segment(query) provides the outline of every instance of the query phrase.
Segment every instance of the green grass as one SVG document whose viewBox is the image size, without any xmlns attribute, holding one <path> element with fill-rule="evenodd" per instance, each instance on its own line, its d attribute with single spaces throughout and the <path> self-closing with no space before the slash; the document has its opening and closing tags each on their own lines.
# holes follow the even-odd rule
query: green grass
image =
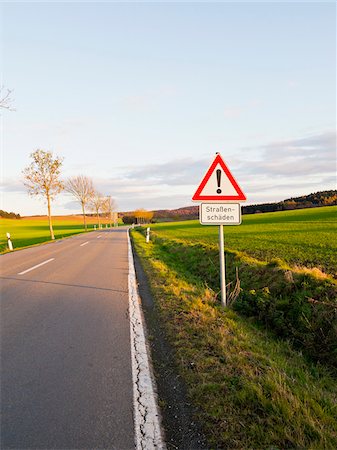
<svg viewBox="0 0 337 450">
<path fill-rule="evenodd" d="M 337 292 L 336 281 L 315 272 L 291 271 L 282 260 L 276 260 L 270 263 L 260 261 L 247 256 L 242 252 L 226 249 L 226 271 L 227 291 L 229 299 L 233 292 L 238 278 L 240 283 L 238 294 L 233 307 L 243 315 L 249 316 L 254 318 L 279 336 L 291 340 L 296 347 L 301 349 L 309 356 L 326 364 L 337 371 Z M 220 294 L 219 277 L 219 252 L 216 247 L 200 243 L 187 243 L 180 240 L 167 239 L 152 235 L 152 242 L 160 253 L 162 262 L 182 276 L 197 283 L 202 283 L 211 289 L 216 297 Z"/>
<path fill-rule="evenodd" d="M 243 216 L 243 223 L 239 226 L 225 226 L 225 233 L 226 247 L 235 250 L 242 251 L 260 260 L 270 261 L 274 258 L 279 258 L 292 266 L 301 266 L 318 269 L 336 277 L 337 273 L 337 206 L 327 207 L 250 215 Z M 162 238 L 181 240 L 187 243 L 202 243 L 217 246 L 218 242 L 218 226 L 202 226 L 196 221 L 164 223 L 152 225 L 151 229 Z"/>
<path fill-rule="evenodd" d="M 31 218 L 15 220 L 17 219 L 4 219 L 0 218 L 0 253 L 8 252 L 6 233 L 10 232 L 14 249 L 17 249 L 45 242 L 50 241 L 50 235 L 48 222 L 47 218 Z M 83 232 L 83 224 L 80 218 L 76 217 L 72 218 L 53 218 L 53 227 L 56 240 L 62 238 Z M 93 229 L 93 223 L 88 224 L 88 229 Z"/>
<path fill-rule="evenodd" d="M 293 211 L 247 216 L 243 225 L 236 227 L 226 227 L 226 265 L 228 293 L 233 292 L 238 273 L 240 288 L 233 307 L 242 314 L 253 318 L 282 338 L 291 340 L 294 346 L 300 349 L 309 357 L 337 371 L 337 280 L 333 276 L 336 270 L 335 257 L 336 241 L 334 233 L 336 207 L 326 207 L 307 210 Z M 218 233 L 217 227 L 202 226 L 195 222 L 160 224 L 152 227 L 152 240 L 162 251 L 162 261 L 174 270 L 208 286 L 217 294 L 219 293 L 219 266 Z M 315 257 L 316 265 L 309 268 L 304 266 L 304 262 L 309 260 L 316 241 L 321 241 L 326 233 L 325 247 L 320 247 Z M 256 234 L 262 236 L 261 242 L 265 242 L 263 258 L 255 258 L 261 254 L 252 250 L 256 245 Z M 324 226 L 325 233 L 317 233 L 313 228 L 313 218 Z M 272 234 L 271 229 L 277 228 L 278 241 L 271 244 L 266 243 Z M 289 232 L 281 233 L 284 225 L 292 228 L 292 239 Z M 328 268 L 332 271 L 328 275 L 321 270 Z M 311 245 L 304 245 L 304 236 Z M 240 242 L 238 246 L 232 242 Z M 271 246 L 273 253 L 269 253 Z M 240 251 L 237 247 L 245 249 Z M 298 259 L 294 260 L 296 254 Z"/>
<path fill-rule="evenodd" d="M 277 339 L 273 333 L 269 332 L 262 326 L 229 309 L 221 308 L 213 290 L 205 286 L 204 275 L 212 265 L 201 260 L 199 249 L 212 249 L 212 245 L 199 244 L 194 232 L 198 229 L 203 237 L 207 232 L 193 224 L 173 224 L 155 227 L 161 237 L 146 245 L 143 234 L 133 231 L 132 236 L 135 247 L 150 281 L 152 291 L 161 321 L 175 350 L 176 363 L 186 384 L 191 401 L 196 407 L 196 413 L 212 448 L 259 448 L 278 449 L 289 448 L 324 449 L 337 447 L 337 392 L 336 381 L 324 367 L 309 361 L 287 341 Z M 167 236 L 187 240 L 189 235 L 193 244 L 168 240 Z M 255 269 L 269 272 L 266 264 L 256 263 Z M 247 259 L 244 263 L 254 265 L 254 261 Z M 275 272 L 270 266 L 270 274 Z"/>
</svg>

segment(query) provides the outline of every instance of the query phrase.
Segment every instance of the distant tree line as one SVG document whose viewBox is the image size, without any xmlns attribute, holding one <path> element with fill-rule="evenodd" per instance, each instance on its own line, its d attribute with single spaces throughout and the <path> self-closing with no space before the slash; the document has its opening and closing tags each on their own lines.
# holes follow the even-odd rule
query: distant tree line
<svg viewBox="0 0 337 450">
<path fill-rule="evenodd" d="M 326 191 L 321 191 L 298 197 L 290 198 L 280 202 L 257 204 L 247 206 L 243 204 L 242 211 L 243 214 L 249 214 L 279 211 L 326 206 L 337 205 L 337 190 L 328 190 Z M 153 221 L 161 221 L 197 220 L 199 216 L 199 205 L 184 207 L 172 210 L 158 210 L 154 211 Z"/>
<path fill-rule="evenodd" d="M 285 200 L 280 202 L 274 203 L 268 203 L 245 206 L 243 206 L 242 210 L 243 214 L 249 214 L 290 210 L 307 208 L 337 205 L 337 190 L 330 190 L 328 191 L 322 191 L 303 196 L 291 198 Z"/>
<path fill-rule="evenodd" d="M 148 211 L 144 209 L 138 209 L 132 212 L 126 213 L 122 216 L 122 220 L 124 224 L 144 224 L 151 223 L 153 219 L 154 214 L 152 211 Z"/>
<path fill-rule="evenodd" d="M 0 211 L 0 217 L 4 218 L 15 219 L 19 219 L 21 218 L 20 214 L 17 214 L 13 212 L 8 212 L 1 210 Z"/>
</svg>

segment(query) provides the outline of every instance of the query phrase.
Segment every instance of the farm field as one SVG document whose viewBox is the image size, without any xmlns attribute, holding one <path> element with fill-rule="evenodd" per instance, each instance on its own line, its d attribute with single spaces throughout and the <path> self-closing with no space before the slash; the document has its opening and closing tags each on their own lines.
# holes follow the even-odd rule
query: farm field
<svg viewBox="0 0 337 450">
<path fill-rule="evenodd" d="M 289 265 L 320 269 L 320 270 L 336 277 L 337 267 L 337 206 L 316 208 L 250 215 L 244 215 L 240 226 L 225 226 L 225 246 L 230 249 L 241 251 L 257 259 L 270 262 L 273 258 L 279 258 Z M 161 238 L 178 240 L 190 244 L 201 243 L 213 246 L 218 246 L 218 227 L 200 225 L 198 221 L 164 223 L 151 225 L 151 229 Z"/>
<path fill-rule="evenodd" d="M 335 407 L 337 399 L 336 380 L 337 359 L 336 338 L 336 284 L 331 278 L 316 276 L 312 273 L 291 271 L 279 262 L 258 261 L 231 247 L 239 241 L 241 250 L 250 249 L 250 255 L 258 256 L 249 239 L 257 233 L 270 237 L 275 234 L 274 240 L 282 251 L 275 253 L 259 253 L 260 258 L 268 259 L 275 256 L 296 264 L 295 252 L 288 258 L 293 243 L 282 239 L 282 229 L 291 230 L 294 242 L 297 230 L 307 235 L 307 242 L 315 242 L 315 234 L 303 217 L 317 223 L 322 216 L 326 218 L 324 229 L 327 237 L 326 247 L 315 260 L 309 246 L 309 257 L 304 250 L 301 265 L 306 261 L 317 262 L 326 268 L 324 254 L 330 254 L 329 240 L 334 247 L 332 228 L 335 208 L 326 208 L 321 211 L 299 211 L 259 215 L 244 217 L 244 226 L 226 228 L 227 247 L 227 293 L 232 292 L 237 273 L 239 278 L 238 296 L 228 308 L 221 307 L 219 300 L 219 278 L 217 238 L 217 227 L 202 226 L 195 222 L 175 223 L 154 225 L 151 242 L 145 243 L 145 227 L 136 228 L 132 233 L 133 245 L 149 281 L 155 305 L 147 317 L 150 336 L 158 326 L 157 335 L 165 334 L 174 351 L 174 364 L 186 384 L 189 397 L 195 408 L 195 417 L 202 426 L 211 448 L 337 448 L 337 423 Z M 158 393 L 165 412 L 166 405 L 164 389 Z M 158 378 L 163 370 L 160 361 L 155 366 Z"/>
<path fill-rule="evenodd" d="M 3 253 L 7 251 L 7 242 L 6 233 L 10 232 L 12 242 L 15 249 L 21 248 L 45 242 L 50 241 L 49 225 L 47 216 L 39 216 L 35 217 L 28 217 L 20 219 L 6 219 L 0 218 L 0 253 Z M 83 224 L 83 220 L 81 216 L 55 216 L 53 219 L 53 226 L 55 238 L 58 239 L 84 232 Z M 93 217 L 87 217 L 87 223 L 89 231 L 94 229 L 94 224 L 97 224 L 97 219 Z M 100 221 L 105 224 L 107 221 L 103 219 Z"/>
</svg>

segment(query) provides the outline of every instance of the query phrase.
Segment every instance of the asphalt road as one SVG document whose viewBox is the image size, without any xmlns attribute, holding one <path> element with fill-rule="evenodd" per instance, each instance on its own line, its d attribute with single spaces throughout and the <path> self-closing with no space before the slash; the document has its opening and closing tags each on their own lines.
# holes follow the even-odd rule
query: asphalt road
<svg viewBox="0 0 337 450">
<path fill-rule="evenodd" d="M 128 257 L 127 236 L 125 228 L 93 232 L 0 256 L 1 309 L 1 449 L 134 449 L 133 398 L 130 340 L 130 326 L 128 314 Z"/>
</svg>

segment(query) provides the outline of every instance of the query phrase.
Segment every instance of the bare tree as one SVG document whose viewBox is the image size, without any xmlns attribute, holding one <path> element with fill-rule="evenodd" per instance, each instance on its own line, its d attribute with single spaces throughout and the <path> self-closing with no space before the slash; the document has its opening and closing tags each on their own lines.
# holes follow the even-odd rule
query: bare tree
<svg viewBox="0 0 337 450">
<path fill-rule="evenodd" d="M 54 158 L 52 153 L 50 152 L 38 149 L 29 156 L 34 160 L 29 166 L 23 170 L 24 179 L 24 183 L 28 190 L 28 193 L 33 196 L 41 196 L 46 198 L 48 210 L 48 216 L 51 239 L 55 239 L 52 224 L 50 203 L 58 193 L 62 191 L 64 187 L 62 182 L 60 179 L 60 169 L 63 162 L 63 158 L 56 157 Z"/>
<path fill-rule="evenodd" d="M 12 100 L 13 102 L 11 95 L 13 91 L 14 90 L 5 89 L 4 86 L 1 86 L 0 89 L 0 108 L 6 109 L 12 111 L 16 110 L 12 107 Z"/>
<path fill-rule="evenodd" d="M 110 223 L 110 226 L 112 226 L 112 214 L 115 210 L 116 208 L 116 204 L 114 199 L 110 196 L 106 196 L 103 203 L 102 209 L 109 219 Z"/>
<path fill-rule="evenodd" d="M 91 210 L 95 212 L 97 217 L 98 223 L 98 227 L 101 228 L 100 215 L 101 212 L 103 212 L 104 200 L 104 196 L 103 198 L 102 194 L 97 191 L 95 191 L 90 201 L 90 205 L 89 206 Z"/>
<path fill-rule="evenodd" d="M 92 179 L 88 177 L 83 175 L 79 175 L 68 179 L 65 184 L 65 190 L 70 193 L 80 202 L 82 209 L 84 228 L 87 232 L 87 226 L 86 222 L 85 209 L 90 202 L 94 194 L 94 189 Z"/>
</svg>

